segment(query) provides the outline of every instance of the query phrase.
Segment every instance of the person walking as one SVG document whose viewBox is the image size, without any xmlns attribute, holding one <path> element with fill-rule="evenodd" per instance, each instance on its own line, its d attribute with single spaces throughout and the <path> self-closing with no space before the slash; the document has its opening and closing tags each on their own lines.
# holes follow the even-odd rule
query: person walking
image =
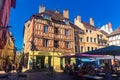
<svg viewBox="0 0 120 80">
<path fill-rule="evenodd" d="M 8 66 L 8 72 L 10 72 L 11 74 L 12 68 L 12 62 L 10 62 Z"/>
<path fill-rule="evenodd" d="M 22 64 L 20 62 L 17 70 L 18 73 L 21 73 L 22 71 Z"/>
<path fill-rule="evenodd" d="M 105 80 L 113 80 L 111 73 L 111 71 L 110 67 L 106 62 L 105 64 L 105 69 L 104 67 L 105 76 Z"/>
</svg>

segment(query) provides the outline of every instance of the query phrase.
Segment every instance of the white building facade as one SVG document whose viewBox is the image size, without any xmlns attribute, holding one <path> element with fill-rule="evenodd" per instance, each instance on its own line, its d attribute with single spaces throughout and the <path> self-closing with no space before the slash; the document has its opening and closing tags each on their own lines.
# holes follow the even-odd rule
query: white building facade
<svg viewBox="0 0 120 80">
<path fill-rule="evenodd" d="M 99 29 L 102 30 L 109 34 L 113 32 L 112 25 L 109 21 L 109 23 L 104 25 Z"/>
<path fill-rule="evenodd" d="M 109 41 L 109 45 L 113 45 L 120 46 L 120 27 L 114 31 L 110 34 L 108 36 Z"/>
</svg>

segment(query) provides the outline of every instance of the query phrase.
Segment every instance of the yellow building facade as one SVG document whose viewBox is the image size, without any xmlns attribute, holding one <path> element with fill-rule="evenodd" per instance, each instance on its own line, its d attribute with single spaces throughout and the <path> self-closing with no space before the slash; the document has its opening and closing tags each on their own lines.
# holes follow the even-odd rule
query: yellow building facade
<svg viewBox="0 0 120 80">
<path fill-rule="evenodd" d="M 101 30 L 98 29 L 97 32 L 98 45 L 98 48 L 103 48 L 109 45 L 107 44 L 109 43 L 107 35 L 108 35 L 105 31 Z"/>
<path fill-rule="evenodd" d="M 12 35 L 11 36 L 11 32 L 7 31 L 5 35 L 6 36 L 5 39 L 6 40 L 5 43 L 6 41 L 4 48 L 5 49 L 1 49 L 0 54 L 1 55 L 0 62 L 1 63 L 0 66 L 1 64 L 0 68 L 2 71 L 4 67 L 9 61 L 14 60 L 14 39 Z M 8 59 L 8 62 L 5 61 Z"/>
<path fill-rule="evenodd" d="M 81 20 L 81 16 L 77 16 L 74 20 L 74 24 L 76 25 L 84 31 L 84 33 L 78 34 L 80 35 L 76 38 L 79 40 L 79 46 L 78 50 L 79 48 L 79 53 L 81 53 L 94 50 L 100 48 L 107 46 L 107 41 L 108 43 L 107 36 L 104 31 L 99 30 L 99 29 L 94 26 L 94 21 L 91 17 L 90 20 L 90 22 L 84 22 Z"/>
</svg>

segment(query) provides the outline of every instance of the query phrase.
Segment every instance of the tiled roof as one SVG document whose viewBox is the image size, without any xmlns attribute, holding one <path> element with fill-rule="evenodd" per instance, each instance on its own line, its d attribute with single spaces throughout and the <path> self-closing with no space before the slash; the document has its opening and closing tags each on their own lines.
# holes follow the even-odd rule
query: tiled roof
<svg viewBox="0 0 120 80">
<path fill-rule="evenodd" d="M 100 32 L 107 36 L 109 34 L 105 32 L 106 31 L 100 30 Z"/>
<path fill-rule="evenodd" d="M 87 29 L 96 30 L 97 28 L 89 23 L 86 22 L 82 22 L 86 28 Z"/>
<path fill-rule="evenodd" d="M 54 12 L 56 11 L 47 10 L 45 11 L 44 12 L 35 14 L 37 16 L 42 16 L 42 14 L 45 14 L 50 16 L 52 20 L 53 19 L 58 21 L 62 21 L 68 18 L 63 17 L 63 15 L 59 13 Z"/>
<path fill-rule="evenodd" d="M 113 36 L 119 34 L 120 34 L 120 27 L 117 28 L 119 29 L 117 29 L 110 34 L 109 33 L 108 37 Z"/>
</svg>

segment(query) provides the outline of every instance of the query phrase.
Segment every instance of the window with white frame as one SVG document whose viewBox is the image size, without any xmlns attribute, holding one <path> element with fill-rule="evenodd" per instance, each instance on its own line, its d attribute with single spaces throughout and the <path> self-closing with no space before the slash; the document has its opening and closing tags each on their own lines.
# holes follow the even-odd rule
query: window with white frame
<svg viewBox="0 0 120 80">
<path fill-rule="evenodd" d="M 94 42 L 96 43 L 96 38 L 94 38 Z"/>
<path fill-rule="evenodd" d="M 81 36 L 80 38 L 80 42 L 83 42 L 83 38 Z"/>
<path fill-rule="evenodd" d="M 84 52 L 84 47 L 82 45 L 80 50 L 82 51 L 80 52 Z"/>
<path fill-rule="evenodd" d="M 92 36 L 90 39 L 91 43 L 92 41 Z"/>
<path fill-rule="evenodd" d="M 90 30 L 90 33 L 92 33 L 92 30 Z"/>
<path fill-rule="evenodd" d="M 88 51 L 90 51 L 90 47 L 87 47 Z"/>
<path fill-rule="evenodd" d="M 94 50 L 93 46 L 92 48 L 91 46 L 91 50 Z"/>
<path fill-rule="evenodd" d="M 88 30 L 86 30 L 86 33 L 88 33 Z"/>
</svg>

